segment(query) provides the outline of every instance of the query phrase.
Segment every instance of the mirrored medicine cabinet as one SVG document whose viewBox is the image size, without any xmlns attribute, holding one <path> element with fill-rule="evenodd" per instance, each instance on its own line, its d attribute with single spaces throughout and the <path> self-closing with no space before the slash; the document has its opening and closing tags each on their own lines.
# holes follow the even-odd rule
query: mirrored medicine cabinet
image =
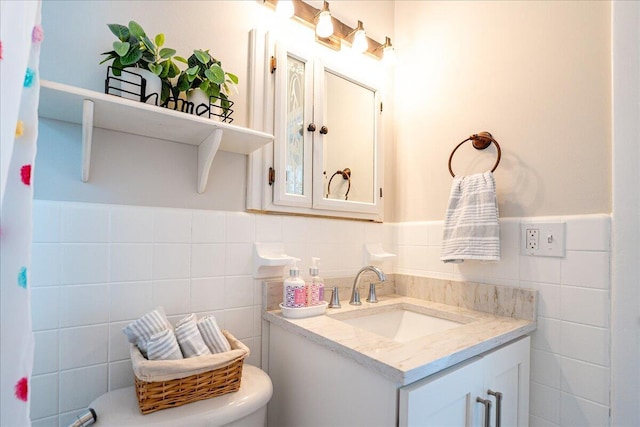
<svg viewBox="0 0 640 427">
<path fill-rule="evenodd" d="M 251 60 L 253 74 L 252 125 L 274 133 L 275 141 L 250 157 L 247 207 L 251 210 L 330 216 L 382 221 L 382 123 L 381 84 L 384 68 L 380 62 L 370 57 L 352 62 L 345 60 L 345 53 L 287 40 L 276 40 L 270 35 L 253 31 Z"/>
</svg>

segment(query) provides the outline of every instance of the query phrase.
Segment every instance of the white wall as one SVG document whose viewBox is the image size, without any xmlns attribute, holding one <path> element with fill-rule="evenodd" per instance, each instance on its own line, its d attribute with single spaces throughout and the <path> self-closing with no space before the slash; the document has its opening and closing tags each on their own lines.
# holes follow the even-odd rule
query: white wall
<svg viewBox="0 0 640 427">
<path fill-rule="evenodd" d="M 530 426 L 602 427 L 609 425 L 610 358 L 609 343 L 611 334 L 610 315 L 610 274 L 609 270 L 611 221 L 609 215 L 585 215 L 587 216 L 544 217 L 566 221 L 566 258 L 533 257 L 520 255 L 520 222 L 527 219 L 501 219 L 501 262 L 494 263 L 465 262 L 461 264 L 443 264 L 439 259 L 443 223 L 439 221 L 399 223 L 396 229 L 397 273 L 454 280 L 464 280 L 534 289 L 538 291 L 538 307 L 537 329 L 532 335 L 531 368 Z M 613 424 L 619 426 L 633 424 Z"/>
<path fill-rule="evenodd" d="M 451 179 L 447 167 L 448 158 L 454 146 L 475 132 L 490 131 L 501 145 L 502 159 L 495 173 L 501 217 L 599 213 L 609 213 L 611 209 L 610 43 L 610 4 L 606 2 L 574 1 L 493 2 L 489 1 L 397 1 L 396 6 L 396 43 L 398 60 L 396 77 L 397 221 L 438 220 L 444 215 Z M 464 175 L 490 169 L 497 159 L 494 148 L 479 152 L 468 143 L 456 152 L 452 168 L 457 175 Z"/>
</svg>

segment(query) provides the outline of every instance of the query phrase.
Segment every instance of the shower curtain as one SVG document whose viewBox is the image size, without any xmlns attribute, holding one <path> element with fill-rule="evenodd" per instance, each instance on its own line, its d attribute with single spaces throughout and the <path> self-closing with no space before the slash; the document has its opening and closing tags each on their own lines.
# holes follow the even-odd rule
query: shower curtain
<svg viewBox="0 0 640 427">
<path fill-rule="evenodd" d="M 1 0 L 0 5 L 1 24 L 0 29 L 0 157 L 0 426 L 29 426 L 30 397 L 29 384 L 33 361 L 33 337 L 31 326 L 29 275 L 31 252 L 31 223 L 33 192 L 31 179 L 36 149 L 38 123 L 37 110 L 39 95 L 38 63 L 43 32 L 40 26 L 40 1 L 25 1 Z"/>
</svg>

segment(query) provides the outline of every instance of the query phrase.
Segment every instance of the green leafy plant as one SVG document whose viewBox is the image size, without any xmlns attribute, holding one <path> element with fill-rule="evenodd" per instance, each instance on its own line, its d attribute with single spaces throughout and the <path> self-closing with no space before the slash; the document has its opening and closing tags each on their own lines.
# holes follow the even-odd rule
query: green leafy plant
<svg viewBox="0 0 640 427">
<path fill-rule="evenodd" d="M 121 70 L 129 67 L 145 69 L 160 77 L 162 84 L 161 101 L 165 101 L 171 93 L 172 85 L 170 79 L 180 75 L 180 68 L 173 62 L 172 58 L 186 62 L 183 58 L 175 56 L 176 50 L 164 47 L 165 37 L 162 33 L 156 35 L 153 41 L 147 36 L 143 28 L 136 21 L 130 21 L 128 26 L 117 24 L 108 24 L 108 28 L 116 36 L 117 40 L 113 42 L 113 50 L 101 53 L 107 56 L 99 64 L 112 60 L 113 73 L 116 77 L 121 75 Z"/>
<path fill-rule="evenodd" d="M 192 90 L 198 88 L 204 92 L 210 97 L 213 96 L 220 99 L 220 106 L 226 116 L 230 106 L 229 96 L 238 83 L 238 77 L 234 74 L 223 71 L 221 62 L 217 60 L 210 55 L 208 50 L 194 50 L 193 53 L 186 61 L 181 58 L 176 57 L 176 59 L 182 61 L 188 65 L 188 68 L 180 73 L 176 86 L 177 90 L 186 94 Z"/>
</svg>

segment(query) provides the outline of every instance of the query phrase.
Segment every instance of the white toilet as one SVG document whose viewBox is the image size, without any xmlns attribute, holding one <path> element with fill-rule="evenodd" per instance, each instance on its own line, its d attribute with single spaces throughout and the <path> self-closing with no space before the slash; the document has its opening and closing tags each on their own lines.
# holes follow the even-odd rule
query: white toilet
<svg viewBox="0 0 640 427">
<path fill-rule="evenodd" d="M 182 426 L 196 427 L 205 426 L 222 426 L 245 427 L 264 426 L 266 422 L 266 406 L 271 398 L 273 391 L 272 383 L 267 374 L 258 368 L 244 363 L 241 384 L 239 391 L 212 398 L 195 402 L 174 408 L 162 410 L 145 415 L 140 413 L 134 387 L 130 387 L 111 391 L 99 397 L 88 406 L 95 410 L 97 416 L 96 427 L 153 426 L 175 427 Z"/>
</svg>

